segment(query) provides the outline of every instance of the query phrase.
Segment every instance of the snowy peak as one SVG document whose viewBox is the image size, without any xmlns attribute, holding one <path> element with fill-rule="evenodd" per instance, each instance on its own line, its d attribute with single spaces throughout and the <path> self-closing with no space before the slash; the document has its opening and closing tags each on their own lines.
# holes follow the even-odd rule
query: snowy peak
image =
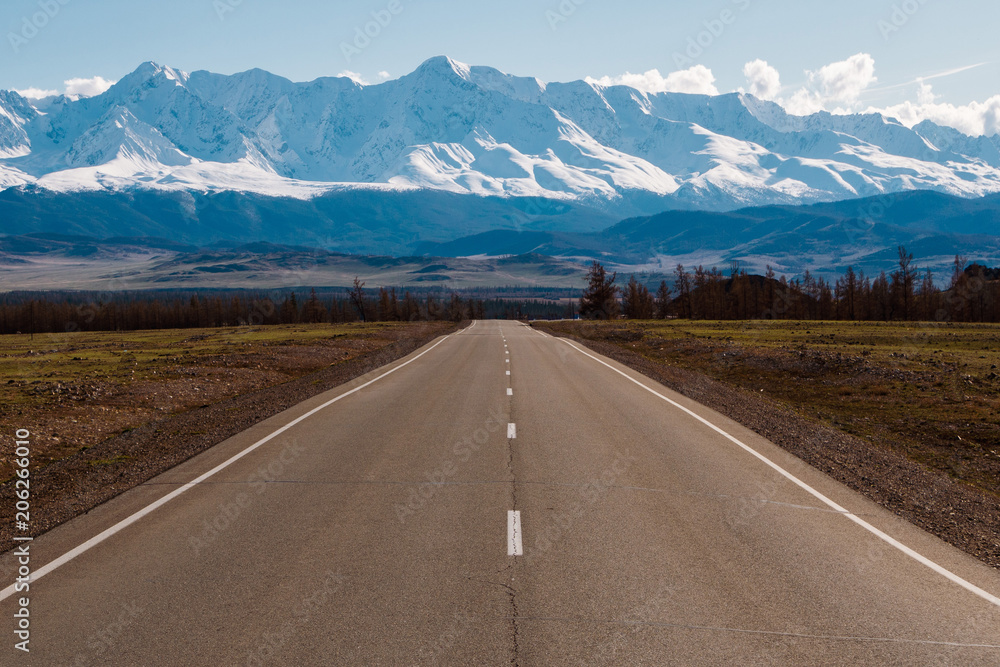
<svg viewBox="0 0 1000 667">
<path fill-rule="evenodd" d="M 472 68 L 468 65 L 454 60 L 446 56 L 437 56 L 427 60 L 418 67 L 410 76 L 420 78 L 431 79 L 435 78 L 442 79 L 451 79 L 456 77 L 465 80 L 469 80 Z"/>
<path fill-rule="evenodd" d="M 1000 135 L 989 137 L 983 136 L 971 137 L 949 127 L 939 126 L 929 121 L 924 121 L 914 127 L 913 131 L 925 139 L 933 150 L 964 156 L 977 156 L 993 167 L 1000 167 Z"/>
<path fill-rule="evenodd" d="M 0 91 L 0 159 L 25 155 L 30 152 L 30 140 L 24 127 L 27 123 L 40 115 L 38 111 L 31 106 L 28 101 L 16 92 L 8 91 Z"/>
<path fill-rule="evenodd" d="M 4 91 L 0 90 L 0 113 L 12 121 L 22 124 L 38 115 L 38 113 L 26 98 L 13 91 Z"/>
<path fill-rule="evenodd" d="M 151 61 L 148 61 L 143 63 L 131 73 L 118 82 L 125 88 L 133 88 L 149 80 L 158 78 L 174 82 L 178 85 L 183 85 L 187 80 L 189 75 L 181 71 L 169 67 L 163 66 Z"/>
<path fill-rule="evenodd" d="M 969 197 L 1000 191 L 1000 139 L 969 136 L 926 122 L 911 129 L 879 114 L 790 116 L 779 106 L 742 93 L 711 96 L 644 92 L 625 86 L 602 86 L 585 82 L 547 83 L 441 57 L 430 58 L 409 75 L 377 85 L 365 85 L 337 76 L 300 84 L 257 68 L 229 76 L 200 71 L 191 74 L 152 62 L 144 63 L 101 95 L 90 98 L 50 100 L 42 110 L 15 93 L 0 92 L 0 188 L 34 183 L 55 189 L 126 188 L 237 190 L 307 196 L 342 187 L 426 188 L 481 195 L 535 196 L 588 202 L 621 213 L 677 207 L 720 209 L 751 205 L 814 202 L 922 189 Z"/>
<path fill-rule="evenodd" d="M 533 77 L 519 77 L 507 74 L 493 68 L 477 66 L 470 68 L 468 78 L 479 87 L 488 90 L 495 91 L 507 97 L 524 102 L 539 104 L 543 102 L 542 98 L 546 87 L 544 83 Z"/>
</svg>

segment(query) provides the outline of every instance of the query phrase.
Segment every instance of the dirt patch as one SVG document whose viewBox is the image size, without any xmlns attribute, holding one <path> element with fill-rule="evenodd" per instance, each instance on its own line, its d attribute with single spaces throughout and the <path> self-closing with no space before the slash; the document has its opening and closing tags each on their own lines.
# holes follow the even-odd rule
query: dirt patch
<svg viewBox="0 0 1000 667">
<path fill-rule="evenodd" d="M 2 420 L 33 431 L 32 447 L 41 451 L 33 460 L 31 479 L 31 535 L 35 537 L 286 409 L 409 354 L 436 337 L 456 329 L 451 323 L 422 323 L 381 328 L 377 333 L 355 331 L 356 336 L 323 333 L 316 340 L 285 344 L 268 340 L 265 353 L 209 353 L 188 365 L 177 365 L 178 353 L 161 365 L 141 364 L 140 379 L 131 381 L 133 368 L 125 365 L 125 375 L 117 368 L 107 377 L 31 384 L 42 400 L 24 400 L 7 410 Z M 0 485 L 0 553 L 12 547 L 15 501 L 13 479 Z M 2 463 L 7 474 L 11 471 L 9 452 Z M 148 377 L 166 373 L 154 381 Z"/>
<path fill-rule="evenodd" d="M 846 359 L 844 354 L 798 350 L 794 353 L 803 363 L 790 365 L 789 356 L 780 351 L 750 350 L 745 346 L 707 346 L 698 340 L 670 340 L 645 337 L 631 327 L 604 327 L 595 331 L 587 325 L 535 324 L 549 333 L 573 339 L 595 351 L 628 366 L 747 427 L 854 490 L 993 567 L 1000 568 L 1000 497 L 988 490 L 975 487 L 941 470 L 932 469 L 880 440 L 883 433 L 888 440 L 893 423 L 871 428 L 869 437 L 857 437 L 837 427 L 837 415 L 821 409 L 812 414 L 802 414 L 763 393 L 717 380 L 701 372 L 639 353 L 670 347 L 673 354 L 714 357 L 701 361 L 727 367 L 736 359 L 741 367 L 778 373 L 786 377 L 792 390 L 797 383 L 826 384 L 825 393 L 844 392 L 841 386 L 828 381 L 830 368 L 841 363 L 849 371 L 889 382 L 917 383 L 930 380 L 907 368 L 881 367 L 862 355 Z M 992 461 L 986 458 L 973 472 L 964 471 L 971 480 L 997 480 Z M 873 423 L 881 421 L 876 397 L 858 397 L 868 402 L 869 418 Z M 977 428 L 963 421 L 953 428 Z M 856 380 L 868 393 L 870 386 L 861 379 Z M 896 416 L 887 414 L 886 421 L 892 422 Z"/>
</svg>

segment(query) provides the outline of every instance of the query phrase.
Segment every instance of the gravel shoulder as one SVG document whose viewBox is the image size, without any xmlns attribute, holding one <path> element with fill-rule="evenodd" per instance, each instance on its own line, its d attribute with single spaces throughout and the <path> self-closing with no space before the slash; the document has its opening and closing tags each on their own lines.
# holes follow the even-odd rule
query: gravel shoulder
<svg viewBox="0 0 1000 667">
<path fill-rule="evenodd" d="M 717 411 L 760 434 L 819 470 L 923 529 L 995 568 L 1000 568 L 1000 498 L 992 494 L 924 466 L 877 442 L 856 437 L 826 424 L 802 416 L 786 406 L 759 394 L 715 380 L 701 373 L 652 360 L 615 343 L 578 336 L 563 330 L 560 326 L 535 323 L 537 327 L 553 335 L 568 338 L 640 372 L 674 390 Z"/>
</svg>

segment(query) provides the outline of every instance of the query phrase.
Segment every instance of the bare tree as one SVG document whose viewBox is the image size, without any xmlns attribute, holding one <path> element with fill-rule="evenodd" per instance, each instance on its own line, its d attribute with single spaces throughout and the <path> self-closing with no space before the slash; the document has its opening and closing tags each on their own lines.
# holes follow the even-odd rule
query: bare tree
<svg viewBox="0 0 1000 667">
<path fill-rule="evenodd" d="M 456 293 L 452 293 L 447 309 L 447 318 L 455 322 L 460 322 L 467 318 L 465 306 L 460 296 Z"/>
<path fill-rule="evenodd" d="M 359 277 L 355 277 L 350 295 L 350 299 L 353 305 L 358 312 L 362 322 L 367 322 L 367 318 L 365 306 L 365 297 L 363 289 L 366 283 L 360 281 Z"/>
<path fill-rule="evenodd" d="M 305 305 L 304 312 L 305 321 L 314 324 L 324 322 L 327 314 L 325 308 L 319 300 L 314 289 L 312 289 L 308 300 Z"/>
<path fill-rule="evenodd" d="M 670 307 L 672 302 L 671 291 L 665 280 L 661 280 L 660 286 L 657 291 L 656 302 L 656 317 L 659 319 L 667 319 Z"/>
<path fill-rule="evenodd" d="M 678 264 L 674 272 L 676 277 L 675 286 L 678 291 L 678 300 L 680 301 L 681 311 L 680 316 L 691 320 L 692 316 L 691 291 L 691 277 L 682 264 Z"/>
<path fill-rule="evenodd" d="M 859 289 L 859 284 L 858 277 L 855 273 L 853 266 L 849 266 L 846 274 L 840 282 L 842 286 L 842 291 L 841 295 L 844 307 L 846 318 L 852 321 L 857 320 L 857 300 Z"/>
<path fill-rule="evenodd" d="M 921 284 L 919 294 L 922 308 L 921 317 L 924 320 L 929 321 L 937 319 L 937 307 L 936 303 L 937 291 L 934 282 L 932 270 L 928 268 L 925 272 Z"/>
<path fill-rule="evenodd" d="M 894 305 L 899 307 L 902 319 L 908 321 L 911 317 L 911 307 L 914 301 L 915 288 L 918 271 L 912 266 L 913 255 L 906 252 L 905 246 L 898 246 L 898 270 L 893 272 L 891 289 Z"/>
</svg>

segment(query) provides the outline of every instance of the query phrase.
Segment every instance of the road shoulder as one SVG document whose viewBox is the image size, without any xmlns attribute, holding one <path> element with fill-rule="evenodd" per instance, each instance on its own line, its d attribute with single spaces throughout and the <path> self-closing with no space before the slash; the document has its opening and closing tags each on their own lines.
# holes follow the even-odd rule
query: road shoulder
<svg viewBox="0 0 1000 667">
<path fill-rule="evenodd" d="M 584 339 L 536 324 L 535 328 L 554 336 L 566 338 L 638 372 L 748 428 L 841 483 L 911 523 L 994 568 L 1000 567 L 1000 500 L 948 477 L 930 470 L 891 451 L 803 417 L 768 399 L 727 385 L 699 373 L 658 363 L 611 343 Z"/>
</svg>

